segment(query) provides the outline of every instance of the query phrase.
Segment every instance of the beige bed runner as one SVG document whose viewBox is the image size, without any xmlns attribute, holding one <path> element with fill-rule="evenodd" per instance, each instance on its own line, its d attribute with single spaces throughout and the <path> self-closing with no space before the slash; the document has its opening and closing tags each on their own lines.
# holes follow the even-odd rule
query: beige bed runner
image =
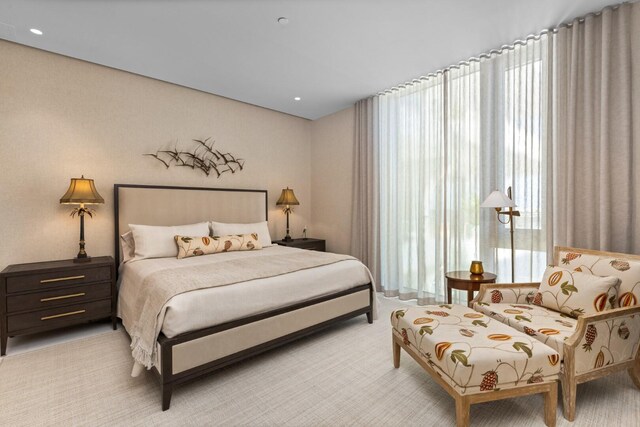
<svg viewBox="0 0 640 427">
<path fill-rule="evenodd" d="M 156 363 L 156 348 L 155 343 L 162 327 L 161 321 L 164 317 L 165 305 L 173 297 L 179 294 L 200 289 L 230 285 L 253 280 L 267 278 L 348 260 L 355 260 L 352 256 L 304 250 L 300 252 L 229 260 L 204 265 L 179 267 L 155 272 L 148 276 L 137 290 L 134 301 L 130 301 L 127 316 L 132 322 L 132 327 L 128 328 L 132 339 L 131 347 L 134 359 L 149 369 Z"/>
</svg>

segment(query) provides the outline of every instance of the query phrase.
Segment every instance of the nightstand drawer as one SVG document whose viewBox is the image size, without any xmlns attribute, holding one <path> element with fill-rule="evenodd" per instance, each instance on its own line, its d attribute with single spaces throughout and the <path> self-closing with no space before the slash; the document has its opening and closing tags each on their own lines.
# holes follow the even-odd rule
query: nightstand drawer
<svg viewBox="0 0 640 427">
<path fill-rule="evenodd" d="M 107 299 L 88 303 L 72 305 L 56 308 L 47 309 L 29 313 L 13 315 L 8 316 L 8 334 L 17 333 L 25 330 L 34 329 L 43 330 L 81 323 L 87 321 L 111 316 L 111 300 Z"/>
<path fill-rule="evenodd" d="M 70 269 L 65 271 L 18 276 L 10 277 L 6 278 L 7 293 L 15 293 L 24 291 L 50 289 L 55 287 L 102 281 L 111 281 L 111 269 L 108 265 L 103 267 Z"/>
<path fill-rule="evenodd" d="M 77 286 L 66 287 L 62 289 L 50 289 L 43 292 L 10 296 L 7 297 L 7 312 L 12 313 L 29 310 L 50 308 L 72 304 L 77 304 L 92 300 L 108 298 L 111 296 L 111 282 L 88 284 Z"/>
<path fill-rule="evenodd" d="M 283 246 L 293 247 L 301 249 L 320 251 L 322 252 L 326 251 L 326 242 L 324 239 L 306 238 L 308 239 L 301 238 L 300 238 L 287 241 L 283 240 L 277 240 L 272 242 L 274 243 Z"/>
<path fill-rule="evenodd" d="M 324 252 L 325 250 L 325 241 L 307 242 L 302 241 L 304 242 L 297 243 L 295 247 L 302 249 L 321 251 Z"/>
</svg>

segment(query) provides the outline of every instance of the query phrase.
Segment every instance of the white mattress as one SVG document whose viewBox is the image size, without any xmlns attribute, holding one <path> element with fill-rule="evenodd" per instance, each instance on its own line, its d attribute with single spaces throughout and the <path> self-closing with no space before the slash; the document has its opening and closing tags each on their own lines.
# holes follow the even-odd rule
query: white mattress
<svg viewBox="0 0 640 427">
<path fill-rule="evenodd" d="M 345 261 L 265 279 L 256 280 L 180 294 L 172 298 L 166 305 L 167 309 L 161 330 L 168 337 L 173 337 L 179 334 L 212 326 L 268 311 L 372 282 L 368 269 L 356 259 Z M 232 259 L 270 255 L 302 250 L 283 246 L 273 246 L 257 251 L 244 251 L 224 253 L 182 259 L 170 258 L 150 259 L 128 262 L 120 268 L 118 312 L 120 317 L 122 304 L 127 305 L 126 296 L 135 292 L 135 288 L 143 285 L 145 278 L 151 274 L 161 270 L 189 265 L 199 265 L 224 259 Z"/>
</svg>

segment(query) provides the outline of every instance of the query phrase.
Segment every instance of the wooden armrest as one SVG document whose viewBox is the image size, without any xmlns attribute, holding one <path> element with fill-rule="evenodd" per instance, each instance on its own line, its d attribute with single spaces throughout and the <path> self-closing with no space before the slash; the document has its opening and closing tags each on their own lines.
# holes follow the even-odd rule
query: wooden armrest
<svg viewBox="0 0 640 427">
<path fill-rule="evenodd" d="M 620 318 L 640 314 L 640 305 L 630 307 L 625 307 L 617 308 L 598 313 L 586 315 L 582 315 L 577 318 L 578 322 L 576 326 L 576 331 L 570 337 L 566 339 L 565 344 L 570 347 L 576 347 L 584 335 L 587 327 L 590 324 L 615 318 Z"/>
</svg>

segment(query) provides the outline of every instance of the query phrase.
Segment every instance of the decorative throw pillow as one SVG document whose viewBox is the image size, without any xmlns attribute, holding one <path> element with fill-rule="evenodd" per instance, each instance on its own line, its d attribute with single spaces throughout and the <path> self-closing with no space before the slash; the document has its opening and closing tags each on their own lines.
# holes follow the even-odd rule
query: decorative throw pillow
<svg viewBox="0 0 640 427">
<path fill-rule="evenodd" d="M 174 235 L 195 236 L 204 236 L 209 234 L 209 226 L 208 222 L 177 226 L 156 226 L 129 224 L 129 227 L 133 234 L 135 249 L 135 261 L 148 258 L 176 257 L 177 253 L 177 249 L 174 240 Z"/>
<path fill-rule="evenodd" d="M 178 248 L 177 259 L 188 257 L 225 252 L 253 250 L 262 248 L 257 233 L 247 234 L 218 236 L 208 237 L 210 236 L 199 237 L 181 236 L 177 235 L 174 237 Z"/>
<path fill-rule="evenodd" d="M 224 223 L 211 221 L 212 235 L 214 236 L 235 235 L 257 233 L 261 244 L 263 248 L 266 247 L 272 246 L 272 244 L 267 221 L 255 223 Z"/>
<path fill-rule="evenodd" d="M 620 307 L 634 306 L 640 303 L 640 261 L 636 259 L 627 258 L 623 255 L 616 257 L 585 253 L 560 251 L 558 259 L 565 268 L 601 276 L 615 276 L 620 279 L 620 283 L 618 293 L 618 303 Z"/>
<path fill-rule="evenodd" d="M 553 310 L 567 314 L 573 317 L 605 311 L 614 307 L 617 296 L 617 290 L 619 283 L 619 279 L 613 276 L 601 277 L 585 273 L 573 271 L 558 267 L 549 266 L 546 270 L 539 288 L 533 299 L 533 303 Z"/>
</svg>

